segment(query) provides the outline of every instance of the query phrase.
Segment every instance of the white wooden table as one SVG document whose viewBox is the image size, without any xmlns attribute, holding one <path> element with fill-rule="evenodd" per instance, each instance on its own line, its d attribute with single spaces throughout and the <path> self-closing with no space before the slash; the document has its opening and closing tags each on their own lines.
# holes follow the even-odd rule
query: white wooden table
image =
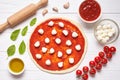
<svg viewBox="0 0 120 80">
<path fill-rule="evenodd" d="M 36 66 L 31 59 L 28 53 L 28 51 L 27 49 L 24 55 L 19 55 L 18 50 L 16 50 L 16 52 L 14 56 L 7 58 L 7 53 L 6 51 L 8 47 L 12 44 L 14 44 L 18 47 L 19 43 L 20 45 L 21 40 L 25 40 L 26 44 L 28 42 L 31 31 L 35 28 L 36 24 L 34 27 L 30 27 L 29 24 L 32 18 L 37 17 L 37 23 L 40 23 L 40 21 L 47 17 L 51 16 L 56 16 L 67 17 L 72 19 L 82 25 L 82 27 L 88 40 L 88 49 L 83 61 L 82 62 L 79 67 L 78 69 L 81 69 L 84 65 L 88 65 L 89 61 L 94 58 L 103 47 L 97 42 L 93 34 L 93 24 L 86 24 L 81 21 L 78 15 L 78 10 L 79 4 L 84 0 L 49 0 L 48 6 L 46 7 L 49 11 L 49 13 L 43 17 L 41 13 L 43 9 L 38 10 L 36 15 L 35 15 L 22 23 L 21 24 L 16 26 L 15 28 L 11 29 L 10 28 L 6 30 L 1 34 L 0 35 L 0 80 L 77 80 L 76 76 L 75 71 L 65 74 L 50 74 L 42 71 L 36 67 Z M 89 80 L 118 80 L 120 76 L 120 46 L 119 48 L 120 42 L 120 38 L 119 38 L 113 43 L 109 45 L 115 45 L 117 49 L 117 53 L 115 54 L 110 62 L 108 62 L 107 66 L 103 67 L 101 71 L 96 73 L 95 77 L 89 77 Z M 2 23 L 6 21 L 7 17 L 8 17 L 17 11 L 21 9 L 27 5 L 31 3 L 35 3 L 39 1 L 40 0 L 0 0 L 0 23 Z M 102 15 L 102 19 L 104 19 L 108 18 L 113 20 L 120 24 L 120 0 L 97 0 L 101 5 L 103 14 Z M 8 62 L 11 58 L 15 57 L 18 56 L 24 60 L 25 64 L 25 71 L 23 75 L 19 76 L 15 76 L 11 75 L 8 71 Z M 10 36 L 11 32 L 17 29 L 23 28 L 23 27 L 27 25 L 29 26 L 28 32 L 26 37 L 19 36 L 19 37 L 16 41 L 12 41 L 10 40 Z M 70 2 L 70 7 L 69 9 L 65 9 L 63 8 L 63 4 L 68 1 Z M 52 10 L 53 7 L 57 7 L 59 8 L 59 12 L 57 13 L 53 11 Z"/>
</svg>

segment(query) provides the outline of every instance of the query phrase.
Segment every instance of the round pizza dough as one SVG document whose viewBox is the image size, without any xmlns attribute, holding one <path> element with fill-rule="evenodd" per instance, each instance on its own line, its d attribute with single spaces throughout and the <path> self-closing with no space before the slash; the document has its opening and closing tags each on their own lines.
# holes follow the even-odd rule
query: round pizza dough
<svg viewBox="0 0 120 80">
<path fill-rule="evenodd" d="M 30 37 L 29 44 L 29 53 L 32 59 L 37 66 L 42 70 L 46 72 L 53 73 L 65 73 L 70 72 L 74 70 L 79 66 L 85 55 L 87 47 L 87 42 L 86 37 L 80 25 L 75 23 L 75 22 L 69 19 L 61 18 L 49 18 L 40 23 L 33 31 Z M 61 51 L 63 53 L 61 57 L 58 57 L 58 51 Z M 68 34 L 64 31 L 62 30 L 67 30 L 69 32 Z M 69 59 L 70 58 L 73 57 L 70 64 Z M 68 50 L 68 51 L 65 49 L 70 49 L 73 51 Z M 59 66 L 58 68 L 58 64 L 59 62 Z M 71 33 L 76 32 L 73 34 Z M 80 45 L 80 46 L 78 45 L 79 43 Z M 59 56 L 61 55 L 60 53 Z M 79 34 L 76 34 L 77 33 Z M 54 49 L 51 49 L 52 48 Z"/>
</svg>

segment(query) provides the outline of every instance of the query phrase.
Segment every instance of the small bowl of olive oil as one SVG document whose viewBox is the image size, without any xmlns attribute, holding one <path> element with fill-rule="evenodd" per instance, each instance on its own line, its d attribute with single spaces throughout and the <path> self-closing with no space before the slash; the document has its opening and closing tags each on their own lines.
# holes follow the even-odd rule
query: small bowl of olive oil
<svg viewBox="0 0 120 80">
<path fill-rule="evenodd" d="M 19 75 L 23 73 L 24 71 L 24 63 L 22 59 L 18 58 L 14 58 L 10 60 L 8 64 L 8 68 L 9 72 L 13 74 L 14 75 Z"/>
</svg>

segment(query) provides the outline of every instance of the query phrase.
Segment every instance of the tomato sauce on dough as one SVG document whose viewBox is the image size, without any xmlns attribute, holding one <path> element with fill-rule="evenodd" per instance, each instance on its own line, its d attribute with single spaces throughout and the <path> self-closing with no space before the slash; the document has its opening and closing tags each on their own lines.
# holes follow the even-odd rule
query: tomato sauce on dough
<svg viewBox="0 0 120 80">
<path fill-rule="evenodd" d="M 78 63 L 81 59 L 83 55 L 85 47 L 85 39 L 83 35 L 80 30 L 75 26 L 77 25 L 75 25 L 70 22 L 66 20 L 60 19 L 54 18 L 56 19 L 51 19 L 47 20 L 36 27 L 36 28 L 32 34 L 30 40 L 29 44 L 30 52 L 33 58 L 38 65 L 44 69 L 54 71 L 65 70 L 72 67 Z M 49 49 L 46 53 L 42 53 L 42 52 L 41 48 L 45 46 L 48 49 L 52 48 L 51 47 L 55 49 L 55 53 L 53 54 L 49 54 Z M 72 34 L 73 31 L 76 31 L 78 33 L 78 37 L 74 39 L 73 39 L 71 34 Z M 69 47 L 65 45 L 66 40 L 68 40 L 68 39 L 72 41 L 72 46 L 69 46 Z M 81 49 L 80 51 L 76 51 L 75 48 L 76 43 L 81 45 Z M 68 61 L 68 60 L 71 56 L 72 57 L 75 59 L 74 64 L 70 64 Z M 67 55 L 66 53 L 66 49 L 67 49 L 70 48 L 72 49 L 72 53 L 71 55 Z M 69 31 L 69 32 L 68 36 L 64 36 L 62 32 L 62 30 L 66 30 L 65 29 Z M 40 47 L 36 48 L 34 45 L 34 44 L 36 41 L 40 41 Z M 36 59 L 36 53 L 38 53 L 42 55 L 42 58 L 40 60 Z M 61 58 L 58 58 L 57 53 L 58 51 L 62 51 L 63 55 Z M 45 61 L 48 59 L 52 60 L 51 61 L 51 65 L 49 65 L 49 66 L 45 64 Z M 58 67 L 57 63 L 62 61 L 63 63 L 64 61 L 63 67 L 61 68 Z M 56 29 L 57 33 L 55 36 L 51 35 L 51 31 L 54 29 Z M 56 38 L 60 38 L 61 40 L 61 44 L 56 44 L 55 41 Z M 59 22 L 63 22 L 65 26 L 63 27 L 65 28 L 60 28 L 58 25 Z M 48 44 L 47 45 L 44 41 L 47 36 L 50 40 L 50 43 Z M 43 29 L 44 30 L 44 34 L 42 35 L 41 36 L 38 32 L 39 29 Z M 48 24 L 51 20 L 52 21 L 54 22 L 54 26 L 50 27 L 49 28 Z"/>
</svg>

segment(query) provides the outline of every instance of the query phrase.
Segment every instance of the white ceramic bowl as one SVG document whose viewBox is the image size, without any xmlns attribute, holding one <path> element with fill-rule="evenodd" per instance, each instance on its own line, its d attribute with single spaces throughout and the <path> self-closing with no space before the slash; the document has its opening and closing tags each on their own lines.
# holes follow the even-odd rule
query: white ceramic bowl
<svg viewBox="0 0 120 80">
<path fill-rule="evenodd" d="M 8 69 L 11 74 L 15 75 L 19 75 L 23 73 L 24 71 L 24 65 L 25 67 L 23 60 L 19 58 L 13 58 L 9 60 L 8 65 Z M 15 68 L 19 68 L 20 66 L 21 63 L 23 65 L 20 71 L 18 72 L 13 71 L 10 66 L 11 65 L 15 66 L 13 67 Z M 16 63 L 15 61 L 16 59 Z M 19 62 L 20 62 L 20 63 L 19 64 Z"/>
<path fill-rule="evenodd" d="M 80 4 L 78 12 L 79 12 L 79 16 L 82 21 L 86 23 L 93 23 L 97 21 L 101 18 L 102 12 L 102 10 L 100 4 L 95 0 L 95 2 L 99 5 L 100 9 L 100 12 L 97 18 L 93 20 L 87 20 L 82 17 L 80 13 L 80 9 L 81 5 L 87 0 L 84 1 Z M 92 15 L 91 13 L 90 15 Z M 88 6 L 89 6 L 89 5 L 88 4 Z"/>
</svg>

